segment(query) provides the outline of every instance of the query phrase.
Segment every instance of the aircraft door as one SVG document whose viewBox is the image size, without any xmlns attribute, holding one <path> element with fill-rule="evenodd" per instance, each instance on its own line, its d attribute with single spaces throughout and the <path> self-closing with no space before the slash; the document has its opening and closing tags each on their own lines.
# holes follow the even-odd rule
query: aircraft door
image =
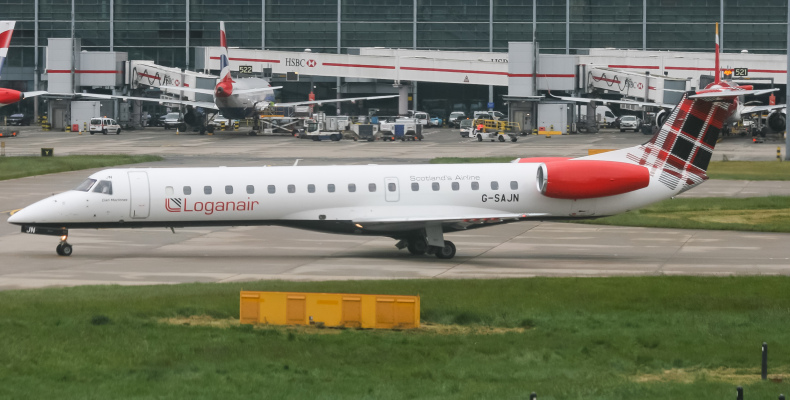
<svg viewBox="0 0 790 400">
<path fill-rule="evenodd" d="M 385 177 L 385 198 L 387 202 L 395 202 L 399 201 L 399 188 L 398 179 L 394 177 Z"/>
<path fill-rule="evenodd" d="M 143 219 L 148 217 L 150 212 L 150 193 L 147 172 L 141 171 L 130 171 L 128 174 L 130 185 L 130 217 L 134 219 Z"/>
</svg>

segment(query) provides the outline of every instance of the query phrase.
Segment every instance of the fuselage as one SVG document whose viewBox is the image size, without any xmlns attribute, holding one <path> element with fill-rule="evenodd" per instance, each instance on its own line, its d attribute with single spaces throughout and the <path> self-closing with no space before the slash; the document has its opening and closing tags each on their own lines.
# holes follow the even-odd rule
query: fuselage
<svg viewBox="0 0 790 400">
<path fill-rule="evenodd" d="M 456 224 L 469 223 L 465 228 L 485 221 L 593 217 L 614 214 L 643 206 L 672 194 L 661 185 L 653 185 L 628 193 L 602 198 L 575 200 L 552 199 L 541 194 L 537 187 L 536 175 L 540 163 L 503 164 L 323 166 L 228 168 L 186 168 L 110 169 L 95 173 L 77 189 L 58 194 L 27 207 L 9 218 L 9 222 L 20 225 L 68 228 L 209 226 L 214 225 L 287 225 L 331 232 L 387 235 L 418 229 L 427 221 L 433 220 Z"/>
<path fill-rule="evenodd" d="M 271 87 L 270 83 L 264 79 L 258 78 L 238 78 L 231 81 L 231 91 L 230 95 L 222 95 L 222 93 L 215 93 L 215 104 L 226 118 L 235 119 L 240 119 L 251 118 L 261 106 L 274 101 L 274 94 L 273 90 L 270 91 L 244 92 L 248 90 Z"/>
</svg>

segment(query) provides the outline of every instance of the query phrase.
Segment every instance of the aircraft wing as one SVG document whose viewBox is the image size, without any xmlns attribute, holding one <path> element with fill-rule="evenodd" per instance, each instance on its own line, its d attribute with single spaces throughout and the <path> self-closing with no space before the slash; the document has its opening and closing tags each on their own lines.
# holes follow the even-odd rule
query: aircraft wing
<svg viewBox="0 0 790 400">
<path fill-rule="evenodd" d="M 198 93 L 210 95 L 214 96 L 214 89 L 204 89 L 187 87 L 173 86 L 161 86 L 160 89 L 164 89 L 172 91 L 181 91 Z M 270 91 L 277 89 L 281 89 L 283 86 L 279 86 L 275 87 L 257 88 L 252 89 L 236 90 L 233 91 L 233 94 L 245 94 L 261 92 Z"/>
<path fill-rule="evenodd" d="M 109 95 L 98 94 L 76 93 L 77 96 L 93 98 L 111 99 L 134 100 L 162 103 L 181 104 L 210 109 L 218 110 L 218 108 L 214 102 L 203 102 L 183 100 L 140 97 L 127 96 Z"/>
<path fill-rule="evenodd" d="M 595 98 L 587 98 L 567 96 L 556 96 L 549 93 L 550 97 L 563 100 L 570 101 L 585 103 L 598 102 L 604 105 L 608 103 L 622 104 L 626 104 L 642 106 L 658 107 L 672 109 L 676 106 L 673 104 L 660 103 L 644 102 L 633 101 L 627 100 L 614 100 Z"/>
<path fill-rule="evenodd" d="M 744 106 L 742 110 L 741 109 L 741 114 L 746 114 L 757 113 L 767 111 L 771 111 L 781 109 L 785 109 L 787 105 L 785 104 L 781 104 L 777 105 L 753 106 Z"/>
<path fill-rule="evenodd" d="M 778 88 L 774 89 L 750 90 L 733 90 L 721 91 L 699 92 L 693 95 L 690 95 L 689 98 L 714 98 L 738 96 L 749 95 L 759 95 L 768 93 L 779 90 Z"/>
<path fill-rule="evenodd" d="M 24 98 L 29 98 L 38 96 L 43 95 L 49 93 L 46 91 L 33 91 L 29 92 L 23 92 Z"/>
<path fill-rule="evenodd" d="M 274 106 L 292 106 L 301 105 L 320 104 L 334 102 L 351 101 L 366 100 L 370 100 L 390 98 L 398 97 L 398 95 L 386 95 L 384 96 L 363 97 L 349 98 L 335 99 L 319 100 L 298 102 L 284 103 L 275 103 Z"/>
</svg>

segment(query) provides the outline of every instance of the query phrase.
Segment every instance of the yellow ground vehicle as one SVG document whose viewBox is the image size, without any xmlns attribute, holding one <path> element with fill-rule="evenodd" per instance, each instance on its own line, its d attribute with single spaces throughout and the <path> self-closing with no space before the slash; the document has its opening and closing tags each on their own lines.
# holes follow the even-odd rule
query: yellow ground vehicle
<svg viewBox="0 0 790 400">
<path fill-rule="evenodd" d="M 487 119 L 475 119 L 473 124 L 471 137 L 476 137 L 478 141 L 488 140 L 504 142 L 508 137 L 511 142 L 516 142 L 520 133 L 520 126 L 518 123 Z"/>
</svg>

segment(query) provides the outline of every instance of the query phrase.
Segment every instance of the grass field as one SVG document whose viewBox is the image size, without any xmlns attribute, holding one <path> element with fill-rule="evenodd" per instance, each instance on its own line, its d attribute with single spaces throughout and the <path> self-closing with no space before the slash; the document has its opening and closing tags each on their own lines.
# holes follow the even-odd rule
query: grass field
<svg viewBox="0 0 790 400">
<path fill-rule="evenodd" d="M 697 198 L 669 199 L 644 208 L 613 216 L 593 220 L 573 221 L 577 222 L 595 224 L 668 228 L 732 230 L 771 232 L 790 232 L 790 197 L 771 196 L 769 197 L 739 198 Z"/>
<path fill-rule="evenodd" d="M 147 155 L 136 156 L 132 155 L 75 155 L 73 156 L 38 157 L 27 156 L 23 157 L 0 157 L 0 180 L 4 180 L 46 174 L 86 169 L 147 162 L 161 161 L 162 157 Z"/>
<path fill-rule="evenodd" d="M 707 172 L 711 179 L 738 180 L 780 180 L 778 181 L 790 180 L 790 162 L 781 162 L 771 161 L 761 162 L 739 161 L 729 161 L 727 162 L 711 162 Z M 432 159 L 430 163 L 439 164 L 468 163 L 503 163 L 510 162 L 520 156 L 509 156 L 507 157 L 471 157 L 467 158 L 461 157 L 441 157 Z"/>
<path fill-rule="evenodd" d="M 259 282 L 138 287 L 103 286 L 0 292 L 0 330 L 4 341 L 0 349 L 0 398 L 117 399 L 130 398 L 206 399 L 249 398 L 330 399 L 526 399 L 533 390 L 543 399 L 734 399 L 735 386 L 744 385 L 747 399 L 774 399 L 790 390 L 790 289 L 790 277 L 629 277 L 625 278 L 552 278 L 481 280 L 417 280 L 353 282 Z M 415 331 L 383 331 L 239 326 L 237 322 L 240 289 L 255 290 L 412 294 L 421 295 L 423 323 L 432 326 Z M 769 376 L 784 382 L 759 381 L 761 342 L 769 343 Z"/>
</svg>

